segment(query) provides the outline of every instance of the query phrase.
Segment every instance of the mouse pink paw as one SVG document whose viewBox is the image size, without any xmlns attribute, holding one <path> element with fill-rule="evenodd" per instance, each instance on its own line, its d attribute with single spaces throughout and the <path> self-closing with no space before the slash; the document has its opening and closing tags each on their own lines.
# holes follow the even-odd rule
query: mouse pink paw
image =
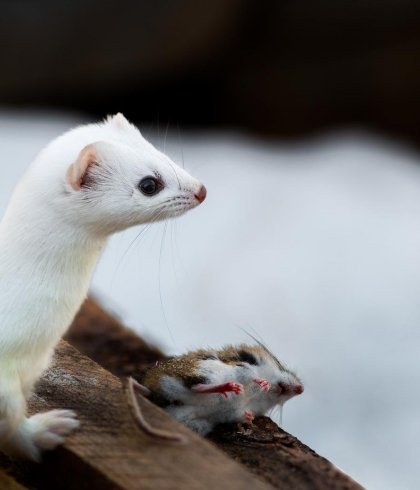
<svg viewBox="0 0 420 490">
<path fill-rule="evenodd" d="M 227 398 L 227 393 L 232 392 L 236 394 L 240 394 L 243 393 L 243 385 L 239 383 L 233 382 L 227 382 L 219 385 L 213 384 L 202 384 L 194 385 L 191 390 L 198 393 L 219 393 Z"/>
<path fill-rule="evenodd" d="M 229 382 L 225 384 L 225 385 L 227 389 L 226 391 L 228 391 L 232 392 L 236 394 L 242 394 L 244 390 L 242 384 L 235 382 Z"/>
<path fill-rule="evenodd" d="M 254 379 L 253 381 L 260 386 L 261 390 L 264 392 L 268 392 L 271 386 L 269 382 L 265 379 Z"/>
<path fill-rule="evenodd" d="M 253 424 L 254 417 L 254 413 L 250 410 L 246 410 L 244 413 L 244 416 L 245 422 L 251 425 Z"/>
</svg>

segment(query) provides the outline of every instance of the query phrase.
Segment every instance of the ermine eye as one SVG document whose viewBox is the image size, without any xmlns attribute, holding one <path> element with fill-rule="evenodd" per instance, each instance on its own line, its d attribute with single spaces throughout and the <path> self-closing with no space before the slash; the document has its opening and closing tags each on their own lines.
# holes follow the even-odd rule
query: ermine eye
<svg viewBox="0 0 420 490">
<path fill-rule="evenodd" d="M 139 188 L 142 193 L 147 196 L 152 196 L 156 194 L 162 190 L 163 186 L 159 180 L 153 177 L 146 177 L 141 180 L 139 184 Z"/>
</svg>

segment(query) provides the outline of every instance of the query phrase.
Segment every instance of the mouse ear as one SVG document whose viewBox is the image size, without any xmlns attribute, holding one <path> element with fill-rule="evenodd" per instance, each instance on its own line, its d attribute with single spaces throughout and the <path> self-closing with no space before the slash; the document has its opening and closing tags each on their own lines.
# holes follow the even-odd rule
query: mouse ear
<svg viewBox="0 0 420 490">
<path fill-rule="evenodd" d="M 82 188 L 88 172 L 89 167 L 94 164 L 97 164 L 99 159 L 97 151 L 94 144 L 90 144 L 83 148 L 75 162 L 69 166 L 66 177 L 67 181 L 74 190 L 78 191 Z"/>
</svg>

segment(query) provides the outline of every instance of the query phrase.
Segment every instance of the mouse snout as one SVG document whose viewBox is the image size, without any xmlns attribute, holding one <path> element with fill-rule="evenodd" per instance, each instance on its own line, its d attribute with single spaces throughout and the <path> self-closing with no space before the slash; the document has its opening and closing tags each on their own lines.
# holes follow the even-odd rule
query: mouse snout
<svg viewBox="0 0 420 490">
<path fill-rule="evenodd" d="M 295 385 L 294 388 L 294 393 L 297 394 L 302 394 L 304 390 L 304 389 L 303 385 Z"/>
<path fill-rule="evenodd" d="M 202 184 L 198 192 L 194 194 L 194 197 L 201 203 L 205 200 L 207 193 L 206 187 L 203 185 Z"/>
<path fill-rule="evenodd" d="M 304 390 L 304 389 L 303 385 L 299 384 L 287 384 L 282 382 L 278 382 L 278 392 L 279 394 L 288 395 L 295 395 L 302 394 Z"/>
</svg>

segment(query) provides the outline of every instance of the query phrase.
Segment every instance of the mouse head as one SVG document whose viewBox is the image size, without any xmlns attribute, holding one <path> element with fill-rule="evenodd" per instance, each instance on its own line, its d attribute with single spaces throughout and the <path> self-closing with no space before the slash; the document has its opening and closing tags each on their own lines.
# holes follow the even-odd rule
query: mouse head
<svg viewBox="0 0 420 490">
<path fill-rule="evenodd" d="M 303 384 L 300 379 L 282 363 L 278 360 L 270 350 L 262 344 L 250 346 L 245 344 L 240 345 L 237 350 L 238 359 L 242 362 L 252 366 L 253 372 L 258 379 L 268 380 L 270 388 L 264 397 L 271 406 L 278 404 L 282 404 L 289 399 L 304 392 Z"/>
<path fill-rule="evenodd" d="M 99 233 L 109 234 L 131 226 L 178 216 L 200 204 L 206 198 L 206 189 L 202 184 L 173 162 L 144 139 L 136 127 L 130 124 L 120 113 L 94 128 L 85 127 L 96 139 L 82 148 L 75 161 L 71 162 L 66 171 L 66 184 L 67 198 L 72 201 L 70 208 L 74 210 L 79 224 Z"/>
</svg>

